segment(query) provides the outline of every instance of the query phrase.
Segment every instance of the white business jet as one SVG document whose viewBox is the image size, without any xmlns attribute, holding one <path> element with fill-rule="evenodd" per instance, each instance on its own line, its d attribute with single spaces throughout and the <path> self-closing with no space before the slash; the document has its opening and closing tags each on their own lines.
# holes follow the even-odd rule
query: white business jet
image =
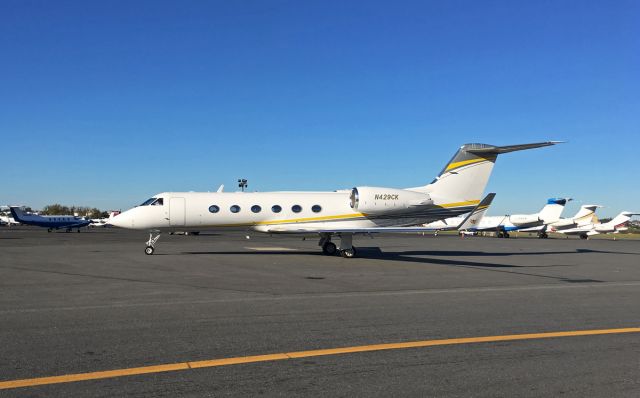
<svg viewBox="0 0 640 398">
<path fill-rule="evenodd" d="M 510 152 L 554 145 L 556 141 L 506 146 L 498 146 L 483 144 L 466 144 L 461 147 L 437 177 L 428 185 L 405 189 L 370 187 L 359 187 L 331 192 L 277 192 L 229 193 L 167 192 L 155 195 L 138 206 L 122 213 L 111 220 L 112 225 L 129 229 L 150 230 L 150 235 L 146 245 L 145 254 L 152 254 L 161 232 L 182 231 L 197 231 L 229 227 L 247 227 L 256 231 L 273 234 L 319 234 L 319 244 L 325 254 L 332 255 L 338 252 L 345 258 L 355 257 L 356 251 L 351 242 L 354 234 L 420 232 L 434 230 L 419 225 L 471 212 L 478 205 L 498 155 Z M 331 241 L 334 236 L 341 238 L 339 248 Z"/>
<path fill-rule="evenodd" d="M 475 229 L 476 232 L 487 231 L 495 231 L 497 236 L 501 238 L 510 238 L 509 233 L 513 231 L 532 232 L 538 232 L 539 238 L 547 238 L 546 229 L 548 225 L 559 220 L 562 212 L 567 202 L 571 200 L 570 198 L 550 198 L 542 209 L 538 213 L 528 214 L 521 214 L 484 217 Z"/>
<path fill-rule="evenodd" d="M 557 229 L 553 228 L 553 232 L 561 233 L 567 235 L 577 235 L 586 240 L 589 236 L 600 234 L 619 233 L 620 231 L 624 231 L 628 229 L 627 224 L 630 220 L 632 216 L 640 215 L 640 213 L 634 213 L 626 211 L 623 211 L 607 223 L 602 223 L 593 221 L 573 228 Z"/>
</svg>

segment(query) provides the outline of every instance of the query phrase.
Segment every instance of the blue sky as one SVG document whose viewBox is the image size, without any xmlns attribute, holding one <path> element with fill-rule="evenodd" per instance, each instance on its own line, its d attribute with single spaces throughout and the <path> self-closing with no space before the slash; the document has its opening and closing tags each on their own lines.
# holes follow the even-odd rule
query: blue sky
<svg viewBox="0 0 640 398">
<path fill-rule="evenodd" d="M 0 204 L 23 204 L 37 208 L 54 202 L 111 209 L 128 208 L 157 192 L 173 190 L 214 190 L 222 183 L 233 191 L 238 177 L 248 178 L 250 190 L 330 190 L 362 185 L 405 187 L 428 183 L 463 142 L 482 142 L 501 145 L 548 140 L 567 140 L 560 146 L 504 155 L 499 159 L 486 191 L 498 192 L 491 214 L 535 212 L 552 196 L 574 196 L 569 212 L 586 202 L 606 205 L 599 214 L 607 216 L 622 210 L 640 211 L 639 161 L 640 114 L 640 1 L 371 1 L 355 2 L 333 1 L 126 1 L 94 2 L 10 0 L 0 3 L 0 133 L 3 143 L 3 182 L 0 192 Z"/>
</svg>

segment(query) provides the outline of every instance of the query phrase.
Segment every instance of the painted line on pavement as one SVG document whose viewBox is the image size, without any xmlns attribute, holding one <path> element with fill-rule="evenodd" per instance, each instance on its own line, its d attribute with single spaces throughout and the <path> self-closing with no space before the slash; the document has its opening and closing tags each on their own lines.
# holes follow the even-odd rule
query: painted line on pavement
<svg viewBox="0 0 640 398">
<path fill-rule="evenodd" d="M 295 359 L 322 356 L 348 354 L 377 351 L 452 345 L 512 341 L 568 337 L 636 333 L 640 333 L 640 327 L 627 328 L 567 331 L 521 334 L 441 339 L 403 342 L 322 349 L 251 356 L 236 357 L 175 363 L 83 373 L 4 381 L 0 381 L 0 390 L 55 384 L 123 377 L 128 376 L 168 372 L 262 362 Z"/>
</svg>

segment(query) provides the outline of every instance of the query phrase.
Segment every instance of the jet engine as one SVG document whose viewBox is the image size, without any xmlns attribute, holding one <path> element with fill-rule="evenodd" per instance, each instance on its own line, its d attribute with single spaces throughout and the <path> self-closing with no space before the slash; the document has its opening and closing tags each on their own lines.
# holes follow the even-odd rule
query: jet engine
<svg viewBox="0 0 640 398">
<path fill-rule="evenodd" d="M 515 226 L 523 226 L 532 224 L 536 224 L 542 221 L 538 216 L 539 215 L 512 215 L 509 217 L 509 221 Z"/>
<path fill-rule="evenodd" d="M 351 190 L 350 199 L 350 206 L 356 211 L 367 214 L 376 214 L 396 212 L 402 212 L 422 206 L 432 205 L 433 201 L 428 194 L 399 189 L 372 187 L 356 187 Z"/>
</svg>

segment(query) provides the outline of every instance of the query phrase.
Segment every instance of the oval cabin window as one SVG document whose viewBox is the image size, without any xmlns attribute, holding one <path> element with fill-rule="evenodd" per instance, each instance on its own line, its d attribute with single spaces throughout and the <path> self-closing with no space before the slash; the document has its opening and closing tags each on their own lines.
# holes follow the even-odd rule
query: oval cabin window
<svg viewBox="0 0 640 398">
<path fill-rule="evenodd" d="M 219 206 L 215 205 L 211 205 L 208 210 L 209 210 L 210 213 L 215 213 L 219 212 L 220 209 Z"/>
<path fill-rule="evenodd" d="M 230 207 L 230 211 L 233 213 L 238 213 L 240 210 L 240 206 L 236 205 L 234 205 Z"/>
</svg>

